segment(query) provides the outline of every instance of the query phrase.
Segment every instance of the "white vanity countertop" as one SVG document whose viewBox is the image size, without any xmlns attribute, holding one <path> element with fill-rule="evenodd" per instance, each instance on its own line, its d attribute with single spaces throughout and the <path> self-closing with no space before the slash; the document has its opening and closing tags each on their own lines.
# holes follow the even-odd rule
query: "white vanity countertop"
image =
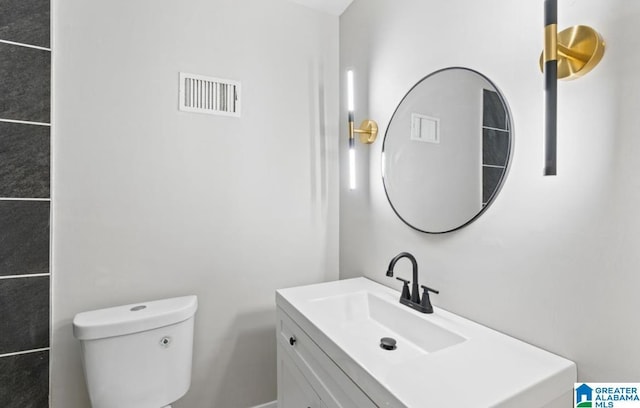
<svg viewBox="0 0 640 408">
<path fill-rule="evenodd" d="M 278 306 L 296 321 L 329 357 L 381 407 L 439 408 L 486 407 L 541 407 L 571 390 L 576 379 L 576 367 L 573 362 L 436 307 L 433 314 L 422 314 L 398 303 L 399 292 L 365 278 L 358 278 L 278 290 L 276 296 Z M 379 348 L 379 339 L 387 333 L 398 340 L 398 349 L 392 352 Z"/>
</svg>

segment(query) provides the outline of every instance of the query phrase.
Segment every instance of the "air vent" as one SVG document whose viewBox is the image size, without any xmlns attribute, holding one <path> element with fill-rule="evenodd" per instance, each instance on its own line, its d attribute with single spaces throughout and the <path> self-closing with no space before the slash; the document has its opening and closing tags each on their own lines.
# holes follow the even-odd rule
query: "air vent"
<svg viewBox="0 0 640 408">
<path fill-rule="evenodd" d="M 181 111 L 193 112 L 229 116 L 240 117 L 240 82 L 224 79 L 203 76 L 194 74 L 180 73 L 180 83 L 179 102 Z"/>
</svg>

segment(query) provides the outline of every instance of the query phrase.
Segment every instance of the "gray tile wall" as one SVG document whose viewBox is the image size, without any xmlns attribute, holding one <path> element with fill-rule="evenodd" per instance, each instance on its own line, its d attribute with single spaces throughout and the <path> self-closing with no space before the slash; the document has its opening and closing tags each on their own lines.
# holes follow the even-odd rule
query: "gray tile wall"
<svg viewBox="0 0 640 408">
<path fill-rule="evenodd" d="M 50 211 L 50 83 L 51 61 L 50 40 L 50 0 L 0 0 L 0 408 L 48 408 L 49 389 L 50 283 L 49 255 Z"/>
</svg>

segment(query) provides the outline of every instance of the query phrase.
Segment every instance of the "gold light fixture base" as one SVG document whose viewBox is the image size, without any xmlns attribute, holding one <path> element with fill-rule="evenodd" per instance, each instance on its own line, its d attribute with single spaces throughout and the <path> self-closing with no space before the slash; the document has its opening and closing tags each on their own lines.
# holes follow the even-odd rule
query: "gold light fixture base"
<svg viewBox="0 0 640 408">
<path fill-rule="evenodd" d="M 569 80 L 580 78 L 588 73 L 602 60 L 605 49 L 605 42 L 599 33 L 594 29 L 588 26 L 580 25 L 576 25 L 559 32 L 557 36 L 558 40 L 557 50 L 558 62 L 558 79 Z M 544 72 L 544 52 L 540 57 L 540 69 Z"/>
<path fill-rule="evenodd" d="M 372 144 L 376 140 L 378 133 L 378 126 L 376 122 L 372 120 L 365 120 L 361 123 L 359 128 L 353 130 L 354 132 L 359 134 L 360 141 L 364 144 Z"/>
</svg>

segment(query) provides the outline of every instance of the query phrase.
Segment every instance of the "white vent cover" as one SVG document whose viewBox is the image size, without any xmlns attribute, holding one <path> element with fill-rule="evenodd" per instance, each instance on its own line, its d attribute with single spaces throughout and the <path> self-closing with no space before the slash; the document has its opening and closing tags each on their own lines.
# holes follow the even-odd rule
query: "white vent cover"
<svg viewBox="0 0 640 408">
<path fill-rule="evenodd" d="M 230 80 L 180 72 L 179 103 L 179 109 L 182 111 L 203 113 L 229 116 L 240 117 L 240 82 Z"/>
</svg>

